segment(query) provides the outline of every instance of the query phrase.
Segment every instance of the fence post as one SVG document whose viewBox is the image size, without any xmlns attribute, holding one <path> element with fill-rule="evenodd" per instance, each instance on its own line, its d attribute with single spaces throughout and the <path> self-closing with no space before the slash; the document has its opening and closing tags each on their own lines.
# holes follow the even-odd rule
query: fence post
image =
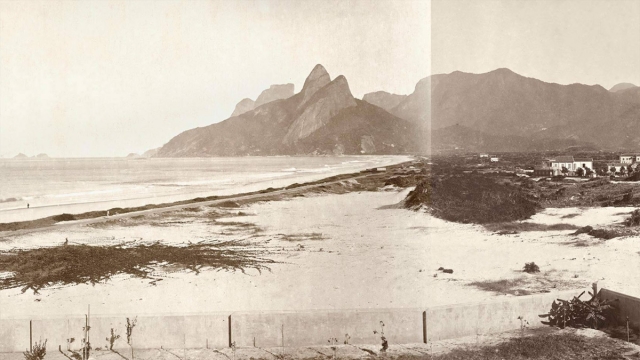
<svg viewBox="0 0 640 360">
<path fill-rule="evenodd" d="M 231 349 L 232 345 L 232 318 L 230 314 L 228 317 L 228 345 Z"/>
<path fill-rule="evenodd" d="M 427 344 L 427 315 L 426 311 L 423 311 L 422 315 L 423 335 L 423 343 Z"/>
</svg>

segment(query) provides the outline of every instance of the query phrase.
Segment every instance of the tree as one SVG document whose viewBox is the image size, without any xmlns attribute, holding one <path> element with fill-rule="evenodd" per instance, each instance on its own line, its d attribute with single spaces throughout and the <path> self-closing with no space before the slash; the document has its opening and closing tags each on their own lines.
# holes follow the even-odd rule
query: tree
<svg viewBox="0 0 640 360">
<path fill-rule="evenodd" d="M 591 176 L 593 174 L 593 170 L 591 168 L 587 167 L 585 167 L 585 175 L 587 176 Z"/>
<path fill-rule="evenodd" d="M 616 171 L 616 167 L 614 166 L 613 166 L 610 168 L 610 172 L 613 173 L 617 172 Z"/>
<path fill-rule="evenodd" d="M 634 171 L 633 167 L 631 166 L 633 165 L 628 165 L 627 168 L 627 172 L 628 174 L 632 174 Z"/>
<path fill-rule="evenodd" d="M 626 168 L 623 166 L 621 166 L 620 170 L 620 174 L 623 175 L 625 175 L 626 171 Z"/>
<path fill-rule="evenodd" d="M 562 173 L 566 176 L 569 172 L 569 170 L 567 168 L 563 166 L 561 172 L 562 170 Z"/>
<path fill-rule="evenodd" d="M 583 168 L 579 167 L 576 171 L 577 175 L 580 177 L 584 176 L 585 172 L 585 170 Z"/>
</svg>

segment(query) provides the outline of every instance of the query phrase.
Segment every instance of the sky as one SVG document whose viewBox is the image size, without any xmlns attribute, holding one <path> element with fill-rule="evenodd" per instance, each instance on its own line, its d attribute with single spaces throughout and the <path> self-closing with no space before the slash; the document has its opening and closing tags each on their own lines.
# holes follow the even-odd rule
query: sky
<svg viewBox="0 0 640 360">
<path fill-rule="evenodd" d="M 434 0 L 431 7 L 432 15 L 432 36 L 431 65 L 434 73 L 449 73 L 455 71 L 482 73 L 505 67 L 524 76 L 561 84 L 581 83 L 591 85 L 599 84 L 607 89 L 618 83 L 629 82 L 640 86 L 640 0 L 517 0 L 507 1 L 485 0 Z"/>
<path fill-rule="evenodd" d="M 111 1 L 107 0 L 69 1 L 0 1 L 0 157 L 12 157 L 21 152 L 31 156 L 43 153 L 57 157 L 124 156 L 161 146 L 180 132 L 226 119 L 240 100 L 248 97 L 254 99 L 272 84 L 294 83 L 297 93 L 315 65 L 321 63 L 333 78 L 345 74 L 354 96 L 360 97 L 369 92 L 384 89 L 391 92 L 410 93 L 419 79 L 429 75 L 429 2 L 416 0 L 365 1 L 257 1 L 243 0 L 211 1 Z"/>
<path fill-rule="evenodd" d="M 31 156 L 41 153 L 56 157 L 99 157 L 124 156 L 161 146 L 180 132 L 227 119 L 241 98 L 255 98 L 272 84 L 294 83 L 298 93 L 309 71 L 320 62 L 332 76 L 345 75 L 356 98 L 378 89 L 400 94 L 411 94 L 417 81 L 433 73 L 467 72 L 481 73 L 504 67 L 526 76 L 549 82 L 599 84 L 608 88 L 621 81 L 640 85 L 640 0 L 372 0 L 354 1 L 294 0 L 158 1 L 143 0 L 123 1 L 98 0 L 72 1 L 0 0 L 0 157 L 11 157 L 21 152 Z"/>
</svg>

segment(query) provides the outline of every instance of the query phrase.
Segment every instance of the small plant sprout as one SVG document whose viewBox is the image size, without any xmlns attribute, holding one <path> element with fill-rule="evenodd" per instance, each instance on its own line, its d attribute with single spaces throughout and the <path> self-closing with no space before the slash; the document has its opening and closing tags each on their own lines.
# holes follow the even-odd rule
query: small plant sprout
<svg viewBox="0 0 640 360">
<path fill-rule="evenodd" d="M 106 340 L 109 344 L 108 350 L 113 351 L 113 346 L 116 340 L 120 338 L 120 335 L 116 334 L 114 329 L 112 328 L 111 327 L 110 333 L 110 337 L 107 337 Z"/>
<path fill-rule="evenodd" d="M 232 360 L 235 360 L 236 347 L 236 343 L 234 340 L 231 344 L 232 354 L 233 357 Z"/>
<path fill-rule="evenodd" d="M 331 349 L 333 350 L 333 355 L 332 359 L 336 359 L 336 355 L 338 339 L 336 338 L 330 338 L 329 340 L 328 338 L 328 343 L 332 344 L 331 345 Z"/>
<path fill-rule="evenodd" d="M 70 338 L 68 339 L 67 340 L 67 351 L 70 351 L 71 344 L 75 341 L 75 338 Z"/>
<path fill-rule="evenodd" d="M 380 321 L 381 330 L 380 332 L 382 344 L 381 343 L 382 349 L 379 351 L 385 353 L 388 348 L 388 342 L 385 336 L 384 335 L 384 327 L 385 325 L 383 321 Z M 374 334 L 378 334 L 378 332 L 377 330 L 373 330 Z"/>
<path fill-rule="evenodd" d="M 136 317 L 132 320 L 129 319 L 131 318 L 126 318 L 126 328 L 127 342 L 129 345 L 131 349 L 131 359 L 133 360 L 134 359 L 134 355 L 132 341 L 132 332 L 137 323 L 137 317 Z"/>
<path fill-rule="evenodd" d="M 39 341 L 41 342 L 36 342 L 30 350 L 24 352 L 23 354 L 25 358 L 25 360 L 42 360 L 45 358 L 46 354 L 46 346 L 47 340 L 43 341 L 45 342 Z"/>
<path fill-rule="evenodd" d="M 351 337 L 350 336 L 348 333 L 344 335 L 346 336 L 345 337 L 344 344 L 347 345 L 348 345 Z"/>
</svg>

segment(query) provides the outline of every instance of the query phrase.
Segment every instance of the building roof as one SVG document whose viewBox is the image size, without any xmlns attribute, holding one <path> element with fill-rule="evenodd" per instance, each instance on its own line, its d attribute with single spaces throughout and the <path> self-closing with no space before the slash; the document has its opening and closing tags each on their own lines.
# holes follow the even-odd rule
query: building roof
<svg viewBox="0 0 640 360">
<path fill-rule="evenodd" d="M 552 160 L 550 161 L 553 162 L 558 162 L 563 163 L 574 162 L 574 160 L 573 156 L 559 156 Z"/>
<path fill-rule="evenodd" d="M 622 154 L 619 156 L 640 156 L 640 154 Z"/>
<path fill-rule="evenodd" d="M 591 158 L 575 158 L 574 161 L 577 162 L 591 162 L 594 160 Z"/>
</svg>

